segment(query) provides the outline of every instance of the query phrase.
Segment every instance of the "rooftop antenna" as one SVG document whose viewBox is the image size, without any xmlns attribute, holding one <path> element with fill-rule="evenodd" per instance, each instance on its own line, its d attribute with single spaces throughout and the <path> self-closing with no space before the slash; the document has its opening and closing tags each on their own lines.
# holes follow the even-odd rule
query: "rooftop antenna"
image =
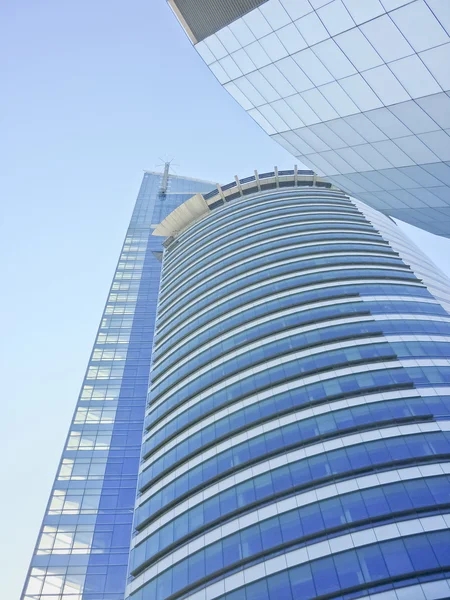
<svg viewBox="0 0 450 600">
<path fill-rule="evenodd" d="M 173 158 L 169 160 L 160 158 L 159 156 L 159 160 L 161 160 L 161 164 L 157 165 L 158 168 L 164 166 L 163 175 L 159 191 L 159 195 L 162 199 L 166 196 L 168 185 L 170 171 L 170 167 L 176 163 L 173 163 Z"/>
</svg>

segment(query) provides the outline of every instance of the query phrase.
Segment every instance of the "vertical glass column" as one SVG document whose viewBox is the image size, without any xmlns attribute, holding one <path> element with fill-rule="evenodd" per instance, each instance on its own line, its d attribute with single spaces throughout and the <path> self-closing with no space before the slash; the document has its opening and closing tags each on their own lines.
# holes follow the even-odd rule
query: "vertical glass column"
<svg viewBox="0 0 450 600">
<path fill-rule="evenodd" d="M 162 192 L 162 174 L 146 172 L 139 193 L 114 276 L 53 487 L 43 521 L 22 596 L 23 600 L 121 600 L 124 595 L 145 408 L 161 265 L 160 258 L 161 240 L 152 238 L 153 223 L 159 223 L 166 215 L 196 192 L 210 190 L 213 184 L 170 175 L 166 189 Z"/>
</svg>

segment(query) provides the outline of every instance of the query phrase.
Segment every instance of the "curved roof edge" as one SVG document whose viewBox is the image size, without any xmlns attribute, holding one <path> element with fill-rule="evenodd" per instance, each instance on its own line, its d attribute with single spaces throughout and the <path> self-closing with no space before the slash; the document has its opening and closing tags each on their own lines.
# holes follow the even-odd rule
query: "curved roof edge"
<svg viewBox="0 0 450 600">
<path fill-rule="evenodd" d="M 344 194 L 341 190 L 328 181 L 318 176 L 312 170 L 298 170 L 296 165 L 293 170 L 279 170 L 275 166 L 274 171 L 260 174 L 255 170 L 252 176 L 240 179 L 236 175 L 234 181 L 223 186 L 216 184 L 216 189 L 202 195 L 198 193 L 179 206 L 173 211 L 159 224 L 155 228 L 152 235 L 168 237 L 165 245 L 167 245 L 188 226 L 208 214 L 213 210 L 237 198 L 265 191 L 290 187 L 313 188 L 321 188 Z"/>
</svg>

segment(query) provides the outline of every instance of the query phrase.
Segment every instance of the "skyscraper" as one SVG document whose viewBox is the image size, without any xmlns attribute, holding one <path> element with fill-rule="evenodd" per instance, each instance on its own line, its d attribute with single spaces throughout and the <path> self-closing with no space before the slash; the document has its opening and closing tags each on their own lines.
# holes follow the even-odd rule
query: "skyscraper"
<svg viewBox="0 0 450 600">
<path fill-rule="evenodd" d="M 450 594 L 450 289 L 448 279 L 401 234 L 394 222 L 309 171 L 289 170 L 257 174 L 221 186 L 169 174 L 167 165 L 164 173 L 145 173 L 110 291 L 24 589 L 23 600 L 159 600 L 179 598 L 237 600 L 336 598 L 447 598 Z"/>
<path fill-rule="evenodd" d="M 157 223 L 196 192 L 211 190 L 212 183 L 170 175 L 167 163 L 164 173 L 145 172 L 115 273 L 69 432 L 43 521 L 22 596 L 26 600 L 123 600 L 124 594 L 144 416 L 161 264 L 161 244 L 150 234 Z"/>
<path fill-rule="evenodd" d="M 242 600 L 336 598 L 385 600 L 450 598 L 450 282 L 402 234 L 392 220 L 343 193 L 313 173 L 294 169 L 253 175 L 192 197 L 156 226 L 154 235 L 166 236 L 150 382 L 126 597 L 131 600 L 196 599 Z"/>
<path fill-rule="evenodd" d="M 270 136 L 305 164 L 344 190 L 382 212 L 437 234 L 450 236 L 450 40 L 450 2 L 446 0 L 226 0 L 168 0 L 199 53 L 221 84 Z"/>
</svg>

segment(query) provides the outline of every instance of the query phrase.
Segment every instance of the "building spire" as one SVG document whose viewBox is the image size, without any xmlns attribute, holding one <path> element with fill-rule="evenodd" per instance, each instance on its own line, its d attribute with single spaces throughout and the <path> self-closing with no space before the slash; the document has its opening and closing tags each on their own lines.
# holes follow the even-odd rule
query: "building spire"
<svg viewBox="0 0 450 600">
<path fill-rule="evenodd" d="M 160 196 L 165 196 L 167 191 L 169 172 L 171 161 L 168 161 L 164 163 L 164 168 L 163 177 L 161 183 L 160 191 L 159 192 Z"/>
<path fill-rule="evenodd" d="M 162 162 L 161 166 L 164 165 L 163 174 L 159 191 L 159 195 L 162 199 L 166 196 L 168 185 L 170 172 L 170 168 L 173 162 L 173 158 L 169 160 L 160 158 Z"/>
</svg>

